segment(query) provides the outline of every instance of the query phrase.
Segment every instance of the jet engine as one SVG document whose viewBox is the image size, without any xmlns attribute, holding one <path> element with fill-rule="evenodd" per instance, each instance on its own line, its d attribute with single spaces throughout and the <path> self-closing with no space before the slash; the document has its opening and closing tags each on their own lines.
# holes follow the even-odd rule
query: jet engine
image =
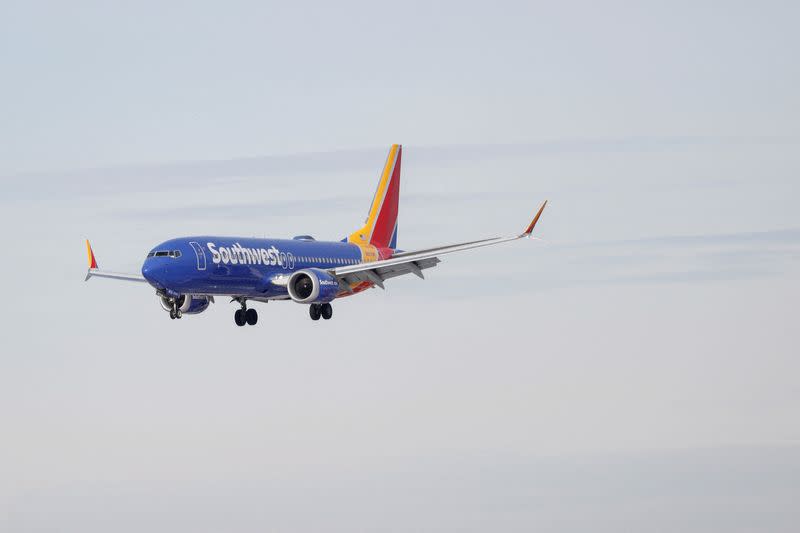
<svg viewBox="0 0 800 533">
<path fill-rule="evenodd" d="M 182 314 L 198 314 L 206 310 L 211 302 L 211 300 L 208 296 L 196 295 L 182 295 L 177 300 L 177 305 Z M 168 312 L 172 311 L 173 307 L 170 299 L 166 297 L 161 297 L 160 302 L 163 309 Z"/>
<path fill-rule="evenodd" d="M 288 282 L 287 289 L 290 296 L 296 303 L 326 303 L 332 301 L 336 296 L 340 289 L 339 284 L 336 278 L 324 270 L 315 268 L 311 268 L 298 271 L 292 274 Z"/>
</svg>

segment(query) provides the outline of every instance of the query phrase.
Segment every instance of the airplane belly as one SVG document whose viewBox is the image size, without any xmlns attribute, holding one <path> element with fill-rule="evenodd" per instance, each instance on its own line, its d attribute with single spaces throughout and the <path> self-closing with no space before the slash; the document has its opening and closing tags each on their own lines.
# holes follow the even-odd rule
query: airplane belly
<svg viewBox="0 0 800 533">
<path fill-rule="evenodd" d="M 191 282 L 183 289 L 187 292 L 215 295 L 229 295 L 257 297 L 271 296 L 286 292 L 284 288 L 272 285 L 269 280 L 276 273 L 255 266 L 237 265 L 217 265 L 205 272 L 198 272 Z"/>
</svg>

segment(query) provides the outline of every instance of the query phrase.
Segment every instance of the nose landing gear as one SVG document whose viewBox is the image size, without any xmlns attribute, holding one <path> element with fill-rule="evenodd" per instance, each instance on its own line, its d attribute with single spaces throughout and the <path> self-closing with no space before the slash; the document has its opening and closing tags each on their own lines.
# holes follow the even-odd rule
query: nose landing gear
<svg viewBox="0 0 800 533">
<path fill-rule="evenodd" d="M 178 319 L 182 318 L 182 313 L 181 308 L 184 302 L 184 297 L 177 298 L 173 298 L 166 295 L 162 293 L 158 293 L 161 298 L 161 304 L 163 309 L 169 312 L 170 319 Z"/>
</svg>

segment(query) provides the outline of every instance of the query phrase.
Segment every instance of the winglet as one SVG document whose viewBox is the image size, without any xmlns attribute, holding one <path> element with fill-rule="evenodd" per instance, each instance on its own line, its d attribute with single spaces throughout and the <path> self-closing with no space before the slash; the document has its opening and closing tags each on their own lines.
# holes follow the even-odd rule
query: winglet
<svg viewBox="0 0 800 533">
<path fill-rule="evenodd" d="M 526 229 L 523 233 L 523 235 L 527 235 L 529 236 L 532 232 L 540 217 L 544 209 L 547 204 L 547 200 L 545 200 L 539 209 L 535 216 Z"/>
<path fill-rule="evenodd" d="M 87 238 L 86 242 L 88 259 L 88 267 L 91 269 L 97 269 L 98 265 L 94 254 L 89 241 Z"/>
<path fill-rule="evenodd" d="M 98 269 L 98 265 L 92 249 L 88 239 L 86 241 L 88 263 L 88 267 L 87 274 L 85 280 L 86 282 L 92 275 L 92 271 Z"/>
</svg>

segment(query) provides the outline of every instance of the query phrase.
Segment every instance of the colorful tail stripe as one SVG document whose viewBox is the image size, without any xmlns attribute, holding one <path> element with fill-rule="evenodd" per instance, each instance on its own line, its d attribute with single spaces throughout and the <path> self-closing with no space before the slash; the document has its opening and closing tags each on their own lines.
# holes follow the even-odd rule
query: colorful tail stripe
<svg viewBox="0 0 800 533">
<path fill-rule="evenodd" d="M 364 226 L 349 236 L 348 241 L 357 244 L 370 244 L 379 248 L 396 247 L 396 239 L 397 227 L 402 147 L 395 144 L 391 148 Z"/>
</svg>

